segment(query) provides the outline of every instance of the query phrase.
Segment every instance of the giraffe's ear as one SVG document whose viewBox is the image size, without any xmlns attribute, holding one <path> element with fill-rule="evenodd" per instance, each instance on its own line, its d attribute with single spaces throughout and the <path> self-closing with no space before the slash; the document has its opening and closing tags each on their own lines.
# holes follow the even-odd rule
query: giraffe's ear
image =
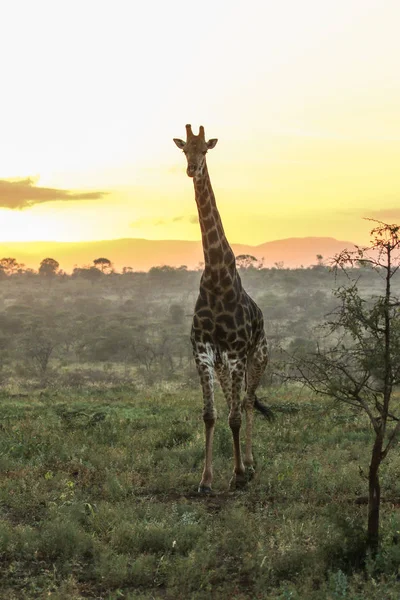
<svg viewBox="0 0 400 600">
<path fill-rule="evenodd" d="M 183 149 L 184 145 L 185 147 L 185 143 L 184 141 L 180 139 L 174 138 L 173 140 L 177 146 L 178 148 Z"/>
<path fill-rule="evenodd" d="M 207 148 L 210 149 L 214 148 L 216 146 L 218 139 L 213 138 L 215 139 L 210 139 L 207 143 Z"/>
</svg>

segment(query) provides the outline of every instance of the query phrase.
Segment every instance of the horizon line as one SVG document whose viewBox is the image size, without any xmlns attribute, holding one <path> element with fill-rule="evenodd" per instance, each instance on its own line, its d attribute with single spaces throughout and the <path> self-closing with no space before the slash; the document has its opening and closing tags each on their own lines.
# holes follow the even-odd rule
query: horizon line
<svg viewBox="0 0 400 600">
<path fill-rule="evenodd" d="M 177 239 L 156 239 L 132 237 L 123 237 L 119 238 L 107 238 L 91 240 L 45 240 L 41 239 L 24 241 L 22 240 L 16 240 L 0 241 L 0 245 L 15 244 L 85 244 L 126 241 L 163 242 L 167 242 L 171 243 L 175 242 L 194 243 L 202 243 L 201 238 L 197 240 Z M 348 242 L 351 240 L 342 240 L 336 237 L 330 236 L 291 236 L 284 238 L 275 238 L 255 245 L 250 243 L 237 241 L 229 242 L 232 245 L 244 245 L 256 248 L 265 244 L 270 243 L 292 240 L 319 239 L 333 240 L 341 242 L 344 241 Z M 353 244 L 356 242 L 350 242 Z"/>
</svg>

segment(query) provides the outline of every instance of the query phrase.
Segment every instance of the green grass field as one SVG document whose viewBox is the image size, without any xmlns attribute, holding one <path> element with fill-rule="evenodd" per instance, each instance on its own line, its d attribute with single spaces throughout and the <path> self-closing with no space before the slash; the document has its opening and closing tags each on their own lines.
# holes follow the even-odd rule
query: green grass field
<svg viewBox="0 0 400 600">
<path fill-rule="evenodd" d="M 297 390 L 262 391 L 277 417 L 272 424 L 257 416 L 255 424 L 256 475 L 245 491 L 227 491 L 232 469 L 231 439 L 224 400 L 218 395 L 219 418 L 214 445 L 214 495 L 201 498 L 196 491 L 201 474 L 204 449 L 200 391 L 163 386 L 144 392 L 125 389 L 37 393 L 21 398 L 0 397 L 0 598 L 10 600 L 53 598 L 144 599 L 321 599 L 400 599 L 400 512 L 395 498 L 400 498 L 400 457 L 396 447 L 382 467 L 382 549 L 375 559 L 362 559 L 367 510 L 364 500 L 372 436 L 367 419 L 342 407 L 334 408 Z"/>
</svg>

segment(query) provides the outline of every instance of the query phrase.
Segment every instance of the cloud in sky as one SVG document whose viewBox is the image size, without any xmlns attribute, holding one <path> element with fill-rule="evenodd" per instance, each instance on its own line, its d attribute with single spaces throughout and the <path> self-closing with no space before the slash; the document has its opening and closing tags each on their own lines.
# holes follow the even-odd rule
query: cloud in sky
<svg viewBox="0 0 400 600">
<path fill-rule="evenodd" d="M 167 218 L 144 217 L 135 220 L 130 223 L 130 227 L 134 228 L 138 228 L 144 226 L 163 226 L 167 225 L 171 223 L 181 223 L 198 224 L 198 217 L 195 215 L 179 215 L 167 219 Z"/>
<path fill-rule="evenodd" d="M 95 200 L 100 199 L 108 193 L 103 191 L 87 192 L 82 192 L 52 188 L 40 187 L 35 185 L 35 180 L 29 177 L 24 179 L 11 180 L 5 179 L 0 179 L 0 208 L 17 209 L 22 209 L 31 207 L 37 204 L 54 201 L 64 201 Z"/>
<path fill-rule="evenodd" d="M 368 217 L 386 222 L 389 220 L 400 221 L 400 208 L 386 208 L 378 210 L 372 211 L 369 213 Z"/>
</svg>

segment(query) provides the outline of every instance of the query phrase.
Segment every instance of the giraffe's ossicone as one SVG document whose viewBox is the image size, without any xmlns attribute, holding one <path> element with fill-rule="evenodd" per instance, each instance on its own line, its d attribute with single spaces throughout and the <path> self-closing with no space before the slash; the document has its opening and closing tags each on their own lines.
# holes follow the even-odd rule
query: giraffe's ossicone
<svg viewBox="0 0 400 600">
<path fill-rule="evenodd" d="M 186 125 L 186 141 L 174 139 L 175 144 L 185 153 L 187 160 L 187 175 L 193 179 L 204 253 L 204 271 L 201 278 L 199 294 L 195 307 L 191 332 L 191 339 L 194 356 L 202 387 L 204 404 L 203 411 L 206 439 L 205 463 L 199 491 L 206 494 L 211 491 L 212 477 L 212 450 L 214 429 L 217 414 L 214 402 L 214 375 L 218 378 L 229 408 L 229 423 L 233 437 L 234 467 L 231 488 L 241 487 L 246 483 L 253 470 L 252 437 L 253 413 L 254 406 L 269 417 L 271 412 L 257 400 L 255 393 L 268 361 L 268 353 L 262 311 L 243 288 L 233 252 L 226 238 L 209 177 L 206 161 L 207 151 L 215 147 L 218 139 L 205 140 L 204 127 L 200 127 L 199 135 L 194 135 L 190 125 Z M 245 452 L 243 461 L 240 444 L 240 432 L 243 409 L 246 415 Z M 241 399 L 244 383 L 246 388 L 245 397 Z"/>
</svg>

